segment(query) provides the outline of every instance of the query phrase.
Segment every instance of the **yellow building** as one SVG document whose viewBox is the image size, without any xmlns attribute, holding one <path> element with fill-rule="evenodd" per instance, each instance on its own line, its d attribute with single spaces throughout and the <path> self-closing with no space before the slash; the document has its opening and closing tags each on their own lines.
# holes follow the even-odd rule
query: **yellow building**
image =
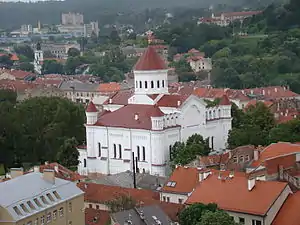
<svg viewBox="0 0 300 225">
<path fill-rule="evenodd" d="M 55 178 L 55 174 L 53 170 L 44 170 L 43 173 L 34 172 L 23 175 L 23 170 L 18 168 L 19 169 L 11 169 L 11 175 L 12 179 L 4 182 L 0 183 L 0 225 L 53 225 L 84 225 L 85 221 L 84 216 L 84 193 L 77 187 L 75 183 L 61 179 Z"/>
</svg>

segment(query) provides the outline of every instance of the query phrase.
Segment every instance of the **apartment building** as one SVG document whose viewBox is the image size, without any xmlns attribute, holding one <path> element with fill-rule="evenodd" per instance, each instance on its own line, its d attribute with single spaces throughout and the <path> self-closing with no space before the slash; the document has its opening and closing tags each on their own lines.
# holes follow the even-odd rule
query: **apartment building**
<svg viewBox="0 0 300 225">
<path fill-rule="evenodd" d="M 84 193 L 73 182 L 57 178 L 56 179 L 54 170 L 44 170 L 43 173 L 34 172 L 23 175 L 23 168 L 17 168 L 15 169 L 11 169 L 11 179 L 4 182 L 0 183 L 0 224 L 3 225 L 78 225 L 84 225 L 85 221 L 84 208 Z"/>
</svg>

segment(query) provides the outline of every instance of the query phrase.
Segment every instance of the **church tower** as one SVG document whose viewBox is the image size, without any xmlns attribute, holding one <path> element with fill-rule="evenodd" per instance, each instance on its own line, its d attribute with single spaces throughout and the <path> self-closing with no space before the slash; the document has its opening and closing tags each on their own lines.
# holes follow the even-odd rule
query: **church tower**
<svg viewBox="0 0 300 225">
<path fill-rule="evenodd" d="M 136 95 L 161 94 L 168 94 L 168 68 L 165 63 L 163 59 L 158 54 L 153 46 L 149 46 L 142 56 L 140 58 L 136 64 L 134 68 L 135 94 Z"/>
<path fill-rule="evenodd" d="M 42 73 L 43 57 L 43 51 L 41 49 L 41 45 L 39 42 L 36 47 L 36 49 L 34 53 L 34 70 L 37 74 L 41 75 Z"/>
</svg>

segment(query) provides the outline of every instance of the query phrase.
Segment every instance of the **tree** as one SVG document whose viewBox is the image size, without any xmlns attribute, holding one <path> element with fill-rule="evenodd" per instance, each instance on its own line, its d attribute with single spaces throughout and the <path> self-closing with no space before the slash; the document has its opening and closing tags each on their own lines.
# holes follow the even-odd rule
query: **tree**
<svg viewBox="0 0 300 225">
<path fill-rule="evenodd" d="M 201 203 L 195 203 L 185 208 L 180 212 L 179 217 L 179 221 L 181 225 L 188 225 L 197 224 L 200 222 L 202 217 L 204 213 L 208 211 L 211 212 L 216 212 L 218 207 L 217 206 L 216 204 L 211 204 L 211 203 L 206 205 Z"/>
<path fill-rule="evenodd" d="M 78 144 L 78 143 L 75 138 L 69 138 L 65 140 L 62 146 L 60 148 L 57 154 L 57 161 L 62 165 L 68 168 L 74 167 L 78 167 L 77 166 L 79 163 L 78 156 L 79 158 L 79 153 L 76 147 Z"/>
<path fill-rule="evenodd" d="M 25 63 L 21 63 L 19 66 L 19 69 L 22 70 L 30 72 L 34 72 L 34 65 L 32 63 L 24 62 Z"/>
<path fill-rule="evenodd" d="M 76 48 L 69 48 L 67 55 L 68 53 L 68 57 L 75 57 L 80 56 L 80 51 Z"/>
<path fill-rule="evenodd" d="M 26 57 L 29 61 L 33 61 L 34 59 L 34 52 L 32 48 L 28 45 L 24 44 L 20 45 L 15 45 L 14 47 L 14 51 L 15 51 L 17 55 L 22 55 Z"/>
<path fill-rule="evenodd" d="M 194 160 L 197 156 L 203 155 L 207 155 L 210 151 L 210 149 L 208 145 L 208 140 L 204 140 L 202 136 L 198 134 L 193 134 L 195 135 L 190 136 L 186 142 L 187 143 L 177 142 L 171 147 L 170 152 L 170 158 L 171 166 L 174 168 L 176 164 L 185 165 L 189 163 Z"/>
<path fill-rule="evenodd" d="M 106 203 L 110 209 L 112 213 L 123 211 L 127 210 L 132 209 L 136 206 L 136 202 L 131 196 L 127 195 L 121 195 L 121 196 L 113 200 L 109 201 Z"/>
<path fill-rule="evenodd" d="M 279 141 L 288 142 L 299 142 L 300 140 L 300 121 L 299 119 L 295 119 L 285 123 L 279 124 L 274 127 L 270 130 L 269 137 L 269 143 L 275 143 Z"/>
<path fill-rule="evenodd" d="M 121 39 L 119 35 L 117 30 L 115 29 L 113 29 L 110 34 L 110 39 L 111 43 L 116 44 L 114 45 L 119 45 L 121 41 Z"/>
<path fill-rule="evenodd" d="M 13 65 L 13 61 L 9 58 L 12 58 L 8 55 L 2 55 L 4 56 L 0 56 L 0 64 L 3 66 L 4 65 L 8 67 L 11 67 Z"/>
<path fill-rule="evenodd" d="M 42 67 L 42 73 L 45 74 L 62 74 L 64 71 L 63 65 L 55 60 L 45 60 Z"/>
<path fill-rule="evenodd" d="M 235 223 L 232 217 L 227 213 L 223 211 L 217 210 L 215 211 L 206 211 L 203 213 L 201 218 L 197 225 L 237 225 L 237 223 Z"/>
</svg>

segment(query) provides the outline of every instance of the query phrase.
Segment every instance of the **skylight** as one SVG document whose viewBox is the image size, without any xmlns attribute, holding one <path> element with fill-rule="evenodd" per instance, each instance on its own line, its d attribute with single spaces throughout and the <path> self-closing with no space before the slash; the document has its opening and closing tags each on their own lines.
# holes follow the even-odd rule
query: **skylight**
<svg viewBox="0 0 300 225">
<path fill-rule="evenodd" d="M 60 195 L 56 192 L 58 191 L 54 191 L 53 193 L 54 195 L 57 199 L 61 199 Z"/>
<path fill-rule="evenodd" d="M 30 213 L 29 212 L 29 211 L 25 205 L 24 204 L 20 204 L 20 206 L 24 212 Z"/>
<path fill-rule="evenodd" d="M 170 181 L 167 183 L 167 187 L 175 187 L 176 186 L 176 182 Z"/>
<path fill-rule="evenodd" d="M 14 210 L 17 214 L 18 215 L 22 215 L 22 214 L 18 207 L 16 206 L 12 208 L 14 209 Z"/>
<path fill-rule="evenodd" d="M 38 199 L 36 198 L 35 197 L 34 201 L 37 206 L 42 207 L 42 206 Z"/>
</svg>

